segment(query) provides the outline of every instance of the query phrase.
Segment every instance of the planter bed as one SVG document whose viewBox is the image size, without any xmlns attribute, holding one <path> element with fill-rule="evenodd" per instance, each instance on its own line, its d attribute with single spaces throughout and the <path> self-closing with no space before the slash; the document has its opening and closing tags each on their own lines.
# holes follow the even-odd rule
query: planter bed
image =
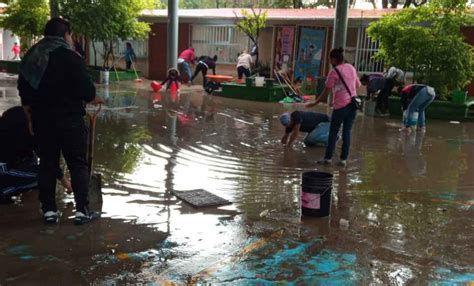
<svg viewBox="0 0 474 286">
<path fill-rule="evenodd" d="M 112 71 L 109 71 L 109 81 L 113 82 L 117 81 L 117 76 L 118 74 L 118 80 L 120 81 L 124 81 L 135 80 L 136 78 L 135 72 L 132 70 L 117 70 L 117 74 L 116 74 L 114 70 L 110 70 Z M 89 67 L 88 69 L 91 76 L 94 82 L 99 83 L 100 79 L 100 70 Z M 141 72 L 137 70 L 138 77 L 141 77 Z"/>
<path fill-rule="evenodd" d="M 280 85 L 273 85 L 272 87 L 268 87 L 264 86 L 262 87 L 251 86 L 249 87 L 244 84 L 230 83 L 222 83 L 222 91 L 217 94 L 223 97 L 230 98 L 240 99 L 253 101 L 268 102 L 278 102 L 284 98 L 285 98 L 285 93 Z"/>
</svg>

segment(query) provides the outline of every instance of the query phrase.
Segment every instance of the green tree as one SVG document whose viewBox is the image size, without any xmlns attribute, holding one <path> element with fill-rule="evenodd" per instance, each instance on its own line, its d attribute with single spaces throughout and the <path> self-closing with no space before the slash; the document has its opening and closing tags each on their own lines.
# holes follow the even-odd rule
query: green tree
<svg viewBox="0 0 474 286">
<path fill-rule="evenodd" d="M 60 5 L 61 13 L 71 21 L 74 31 L 86 37 L 92 41 L 99 41 L 103 43 L 103 51 L 100 53 L 103 58 L 103 68 L 108 70 L 115 59 L 113 44 L 116 39 L 139 38 L 145 38 L 150 30 L 149 24 L 139 21 L 138 18 L 143 10 L 149 7 L 151 2 L 146 0 L 61 0 Z M 92 49 L 96 50 L 94 44 Z"/>
<path fill-rule="evenodd" d="M 377 57 L 384 60 L 385 64 L 389 66 L 396 66 L 408 71 L 413 71 L 417 82 L 427 84 L 436 88 L 438 94 L 445 96 L 451 91 L 464 88 L 474 76 L 474 66 L 473 47 L 465 42 L 461 30 L 462 26 L 472 22 L 472 17 L 465 4 L 462 0 L 436 0 L 427 5 L 414 8 L 404 9 L 397 13 L 386 15 L 380 21 L 374 22 L 368 28 L 369 36 L 374 40 L 380 40 L 381 44 Z"/>
<path fill-rule="evenodd" d="M 49 7 L 46 0 L 18 0 L 16 1 L 8 1 L 10 2 L 4 13 L 6 16 L 0 20 L 0 25 L 5 29 L 10 30 L 21 38 L 24 52 L 42 36 L 46 22 L 47 22 L 49 14 Z"/>
<path fill-rule="evenodd" d="M 252 7 L 250 12 L 243 10 L 241 12 L 241 16 L 235 15 L 235 25 L 238 30 L 247 35 L 257 49 L 258 51 L 258 42 L 261 31 L 263 29 L 266 27 L 267 15 L 267 11 L 262 12 L 260 9 L 257 13 Z M 257 67 L 259 63 L 259 54 L 257 51 L 256 60 Z"/>
</svg>

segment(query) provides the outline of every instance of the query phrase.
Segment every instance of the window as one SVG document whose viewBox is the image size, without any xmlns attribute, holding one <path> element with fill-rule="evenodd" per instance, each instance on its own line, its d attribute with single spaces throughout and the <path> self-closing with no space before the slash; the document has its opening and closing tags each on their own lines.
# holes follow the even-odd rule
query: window
<svg viewBox="0 0 474 286">
<path fill-rule="evenodd" d="M 234 26 L 224 26 L 196 25 L 192 25 L 191 41 L 192 45 L 195 49 L 197 56 L 212 56 L 217 55 L 219 63 L 235 63 L 240 52 L 245 49 L 248 49 L 249 45 L 249 40 L 246 35 L 236 30 Z"/>
<path fill-rule="evenodd" d="M 377 53 L 380 43 L 372 41 L 368 36 L 367 32 L 366 27 L 360 27 L 358 33 L 356 57 L 355 64 L 356 62 L 356 68 L 359 72 L 372 73 L 379 72 L 383 72 L 384 66 L 383 61 L 378 60 L 373 57 Z"/>
</svg>

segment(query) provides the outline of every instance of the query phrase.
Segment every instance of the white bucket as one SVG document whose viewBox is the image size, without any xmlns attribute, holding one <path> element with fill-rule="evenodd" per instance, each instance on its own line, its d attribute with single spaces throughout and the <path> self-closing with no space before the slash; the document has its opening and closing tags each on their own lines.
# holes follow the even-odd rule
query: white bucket
<svg viewBox="0 0 474 286">
<path fill-rule="evenodd" d="M 263 77 L 255 77 L 255 86 L 258 87 L 262 87 L 264 86 L 265 78 Z"/>
<path fill-rule="evenodd" d="M 110 72 L 108 71 L 100 71 L 100 83 L 103 84 L 108 85 L 109 83 L 109 76 Z"/>
</svg>

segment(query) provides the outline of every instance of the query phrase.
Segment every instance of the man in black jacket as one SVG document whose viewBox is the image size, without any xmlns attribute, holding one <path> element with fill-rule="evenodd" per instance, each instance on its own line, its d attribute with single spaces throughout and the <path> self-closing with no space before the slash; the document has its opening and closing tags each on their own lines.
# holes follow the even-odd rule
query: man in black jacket
<svg viewBox="0 0 474 286">
<path fill-rule="evenodd" d="M 73 49 L 74 44 L 71 35 L 71 28 L 68 22 L 59 18 L 53 18 L 46 25 L 43 39 L 29 50 L 21 62 L 18 84 L 19 93 L 30 124 L 30 132 L 34 134 L 41 160 L 38 175 L 39 195 L 45 223 L 57 223 L 60 216 L 55 202 L 56 179 L 56 171 L 59 167 L 59 158 L 61 151 L 70 171 L 76 205 L 75 224 L 81 224 L 89 222 L 97 215 L 89 211 L 88 204 L 89 171 L 86 157 L 87 147 L 87 130 L 83 118 L 85 114 L 84 103 L 90 102 L 97 104 L 103 103 L 103 99 L 96 96 L 95 87 L 86 70 L 83 60 Z"/>
</svg>

